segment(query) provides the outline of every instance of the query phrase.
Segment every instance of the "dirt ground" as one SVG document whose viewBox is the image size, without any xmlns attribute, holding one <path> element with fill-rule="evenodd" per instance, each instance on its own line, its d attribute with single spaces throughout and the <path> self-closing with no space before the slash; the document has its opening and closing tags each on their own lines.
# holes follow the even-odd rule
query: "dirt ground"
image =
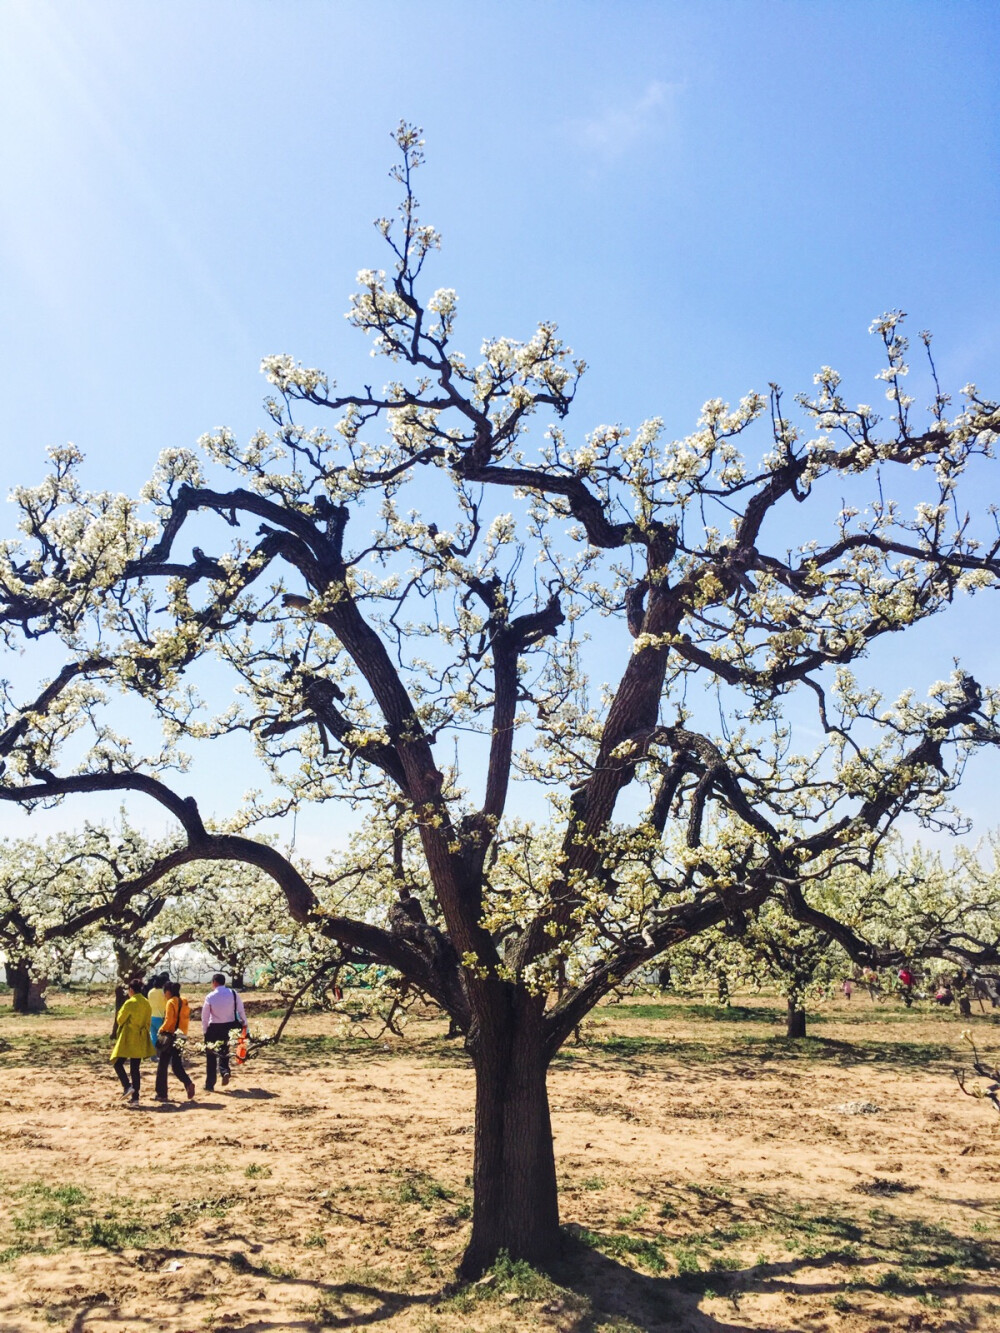
<svg viewBox="0 0 1000 1333">
<path fill-rule="evenodd" d="M 466 1329 L 585 1333 L 782 1331 L 1000 1330 L 1000 1120 L 989 1103 L 962 1096 L 950 1071 L 965 1058 L 958 1017 L 841 1000 L 823 1009 L 808 1041 L 786 1042 L 775 1002 L 751 999 L 726 1012 L 678 998 L 606 1007 L 554 1065 L 549 1082 L 567 1253 L 550 1276 L 504 1262 L 481 1283 L 463 1288 L 453 1280 L 469 1227 L 473 1081 L 465 1056 L 434 1019 L 415 1022 L 401 1041 L 340 1039 L 322 1014 L 294 1018 L 285 1039 L 242 1068 L 228 1088 L 164 1108 L 153 1102 L 150 1073 L 137 1112 L 121 1105 L 107 1053 L 107 1002 L 57 995 L 50 1015 L 17 1019 L 0 1007 L 0 1333 L 133 1333 L 277 1333 L 370 1328 L 392 1333 L 453 1333 Z M 993 1015 L 977 1015 L 972 1024 L 987 1050 L 1000 1047 Z"/>
</svg>

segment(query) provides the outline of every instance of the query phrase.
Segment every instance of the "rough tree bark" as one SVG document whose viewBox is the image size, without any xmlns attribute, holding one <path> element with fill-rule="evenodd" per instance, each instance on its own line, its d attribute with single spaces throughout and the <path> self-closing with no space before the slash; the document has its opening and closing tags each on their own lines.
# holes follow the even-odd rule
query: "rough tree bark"
<svg viewBox="0 0 1000 1333">
<path fill-rule="evenodd" d="M 788 997 L 787 1002 L 787 1019 L 786 1034 L 788 1038 L 802 1038 L 806 1036 L 807 1017 L 805 1007 L 797 1002 L 793 997 Z"/>
<path fill-rule="evenodd" d="M 476 1076 L 476 1107 L 474 1157 L 474 1201 L 472 1235 L 460 1268 L 464 1276 L 475 1277 L 491 1265 L 501 1251 L 534 1264 L 546 1264 L 558 1255 L 560 1240 L 556 1173 L 546 1081 L 548 1062 L 539 1026 L 519 1015 L 475 1033 L 469 1043 Z"/>
<path fill-rule="evenodd" d="M 28 967 L 8 962 L 5 966 L 7 981 L 12 991 L 12 1011 L 16 1014 L 29 1014 L 43 1012 L 46 1008 L 44 994 L 46 983 L 45 979 L 33 980 Z"/>
</svg>

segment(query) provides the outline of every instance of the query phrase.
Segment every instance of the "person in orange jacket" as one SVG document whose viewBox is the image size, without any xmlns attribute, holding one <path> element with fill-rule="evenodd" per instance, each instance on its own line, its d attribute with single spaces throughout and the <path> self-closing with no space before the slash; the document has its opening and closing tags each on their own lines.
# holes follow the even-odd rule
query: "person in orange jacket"
<svg viewBox="0 0 1000 1333">
<path fill-rule="evenodd" d="M 157 1101 L 165 1102 L 170 1100 L 167 1089 L 169 1069 L 184 1083 L 189 1101 L 195 1097 L 195 1085 L 185 1070 L 179 1046 L 189 1030 L 190 1012 L 188 1001 L 181 996 L 179 982 L 166 981 L 163 987 L 166 998 L 165 1015 L 157 1039 L 159 1054 L 156 1077 L 155 1092 Z"/>
</svg>

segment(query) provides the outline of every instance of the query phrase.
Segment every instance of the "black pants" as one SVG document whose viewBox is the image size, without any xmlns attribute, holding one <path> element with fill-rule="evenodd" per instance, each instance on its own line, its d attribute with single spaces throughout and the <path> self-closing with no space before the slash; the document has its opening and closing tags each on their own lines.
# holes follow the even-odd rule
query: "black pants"
<svg viewBox="0 0 1000 1333">
<path fill-rule="evenodd" d="M 128 1059 L 130 1077 L 127 1077 L 125 1072 L 126 1058 L 121 1058 L 114 1061 L 114 1069 L 122 1084 L 123 1091 L 127 1093 L 131 1091 L 134 1100 L 138 1100 L 140 1089 L 140 1080 L 141 1060 L 137 1058 Z"/>
<path fill-rule="evenodd" d="M 192 1082 L 185 1069 L 180 1051 L 171 1040 L 159 1048 L 155 1087 L 155 1093 L 158 1098 L 166 1098 L 168 1094 L 168 1071 L 171 1070 L 186 1088 L 193 1087 Z"/>
<path fill-rule="evenodd" d="M 210 1091 L 214 1089 L 218 1072 L 227 1080 L 230 1074 L 229 1045 L 229 1037 L 232 1030 L 240 1025 L 236 1023 L 211 1023 L 205 1033 L 206 1057 L 206 1069 L 205 1088 Z"/>
</svg>

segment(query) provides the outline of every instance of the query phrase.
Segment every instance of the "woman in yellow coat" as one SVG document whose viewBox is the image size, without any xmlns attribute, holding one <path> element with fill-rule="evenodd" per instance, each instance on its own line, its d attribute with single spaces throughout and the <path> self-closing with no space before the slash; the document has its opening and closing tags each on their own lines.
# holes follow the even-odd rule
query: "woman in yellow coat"
<svg viewBox="0 0 1000 1333">
<path fill-rule="evenodd" d="M 116 1016 L 116 1039 L 110 1057 L 123 1088 L 123 1096 L 130 1097 L 130 1104 L 135 1105 L 139 1103 L 141 1061 L 151 1056 L 154 1052 L 150 1034 L 151 1007 L 142 992 L 142 980 L 134 977 L 128 982 L 129 997 L 122 1005 Z M 125 1071 L 126 1059 L 129 1063 L 129 1077 Z"/>
</svg>

